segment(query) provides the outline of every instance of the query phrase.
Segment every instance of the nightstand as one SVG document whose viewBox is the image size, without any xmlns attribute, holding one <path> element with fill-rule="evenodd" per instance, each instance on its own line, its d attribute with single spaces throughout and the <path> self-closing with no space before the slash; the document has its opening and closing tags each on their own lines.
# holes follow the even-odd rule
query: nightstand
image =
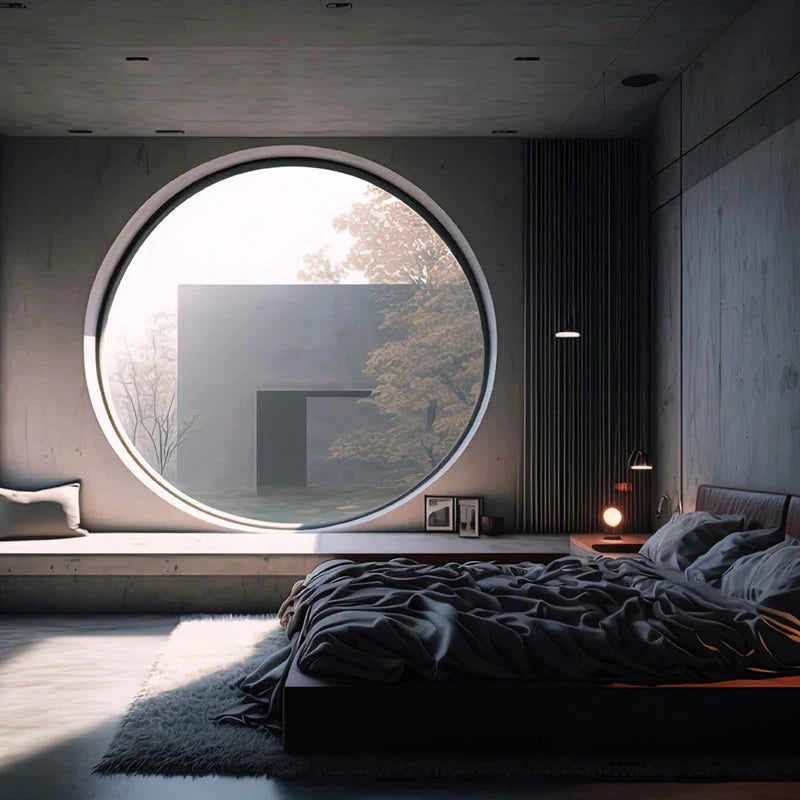
<svg viewBox="0 0 800 800">
<path fill-rule="evenodd" d="M 578 555 L 606 556 L 611 558 L 628 557 L 637 557 L 639 549 L 650 538 L 650 534 L 626 533 L 611 535 L 600 533 L 586 533 L 570 535 L 570 554 Z"/>
</svg>

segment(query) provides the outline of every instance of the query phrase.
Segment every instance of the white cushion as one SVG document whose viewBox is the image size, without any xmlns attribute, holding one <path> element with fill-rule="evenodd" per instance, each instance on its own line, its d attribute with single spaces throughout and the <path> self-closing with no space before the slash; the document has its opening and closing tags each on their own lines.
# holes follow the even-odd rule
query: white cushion
<svg viewBox="0 0 800 800">
<path fill-rule="evenodd" d="M 80 527 L 80 508 L 79 503 L 80 481 L 35 491 L 29 491 L 0 488 L 0 538 L 48 538 L 86 535 L 87 531 Z"/>
</svg>

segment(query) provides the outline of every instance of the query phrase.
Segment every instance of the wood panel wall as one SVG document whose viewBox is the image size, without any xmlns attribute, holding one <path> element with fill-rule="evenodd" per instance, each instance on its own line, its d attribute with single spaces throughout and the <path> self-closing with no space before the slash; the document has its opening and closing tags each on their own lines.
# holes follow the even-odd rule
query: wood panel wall
<svg viewBox="0 0 800 800">
<path fill-rule="evenodd" d="M 632 449 L 649 449 L 649 285 L 647 256 L 644 145 L 635 140 L 532 140 L 526 143 L 525 273 L 526 331 L 524 466 L 521 496 L 525 529 L 545 533 L 601 530 L 600 513 L 607 504 L 623 510 L 625 531 L 646 531 L 650 473 L 628 471 L 627 460 Z M 582 333 L 579 339 L 556 339 L 556 330 L 574 326 Z M 621 492 L 615 488 L 620 481 L 632 483 L 632 492 Z"/>
</svg>

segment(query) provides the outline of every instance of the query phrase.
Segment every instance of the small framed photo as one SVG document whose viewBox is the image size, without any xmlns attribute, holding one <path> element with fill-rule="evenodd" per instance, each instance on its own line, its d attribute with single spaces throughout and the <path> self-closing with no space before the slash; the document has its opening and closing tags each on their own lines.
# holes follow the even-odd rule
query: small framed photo
<svg viewBox="0 0 800 800">
<path fill-rule="evenodd" d="M 424 499 L 425 517 L 425 532 L 453 532 L 455 529 L 455 498 L 451 496 L 437 496 L 425 495 Z"/>
<path fill-rule="evenodd" d="M 482 508 L 482 498 L 478 497 L 456 497 L 456 515 L 457 525 L 456 529 L 460 537 L 478 537 L 480 534 L 480 528 Z"/>
</svg>

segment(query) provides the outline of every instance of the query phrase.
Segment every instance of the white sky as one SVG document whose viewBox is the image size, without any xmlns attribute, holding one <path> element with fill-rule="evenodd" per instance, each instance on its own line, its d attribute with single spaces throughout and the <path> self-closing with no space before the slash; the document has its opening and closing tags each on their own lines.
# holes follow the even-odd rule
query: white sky
<svg viewBox="0 0 800 800">
<path fill-rule="evenodd" d="M 337 263 L 348 251 L 353 238 L 347 233 L 336 233 L 331 221 L 363 198 L 370 184 L 356 177 L 327 169 L 288 166 L 255 170 L 226 178 L 196 193 L 173 210 L 144 241 L 129 265 L 117 291 L 108 320 L 108 331 L 112 336 L 142 326 L 150 314 L 158 310 L 176 311 L 178 284 L 298 284 L 297 272 L 304 267 L 303 256 L 330 244 L 330 258 Z M 351 272 L 343 283 L 366 283 L 362 273 Z"/>
</svg>

